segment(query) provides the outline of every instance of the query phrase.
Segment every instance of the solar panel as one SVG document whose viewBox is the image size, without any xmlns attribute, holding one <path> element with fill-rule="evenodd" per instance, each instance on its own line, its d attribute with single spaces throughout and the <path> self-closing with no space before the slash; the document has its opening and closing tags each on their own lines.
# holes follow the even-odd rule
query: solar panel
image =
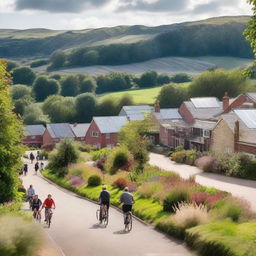
<svg viewBox="0 0 256 256">
<path fill-rule="evenodd" d="M 256 129 L 256 109 L 240 109 L 238 110 L 234 110 L 234 111 L 239 118 L 243 121 L 248 128 L 251 128 Z"/>
<path fill-rule="evenodd" d="M 216 98 L 212 97 L 207 97 L 209 98 L 191 98 L 191 101 L 196 108 L 218 108 L 220 107 L 220 103 L 219 102 Z"/>
</svg>

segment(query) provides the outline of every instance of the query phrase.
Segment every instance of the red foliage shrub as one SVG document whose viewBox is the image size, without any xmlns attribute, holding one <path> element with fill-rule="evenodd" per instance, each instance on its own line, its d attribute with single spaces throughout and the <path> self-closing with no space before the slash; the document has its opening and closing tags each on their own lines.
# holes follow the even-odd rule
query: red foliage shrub
<svg viewBox="0 0 256 256">
<path fill-rule="evenodd" d="M 122 178 L 118 178 L 113 184 L 114 186 L 120 189 L 123 189 L 128 186 L 128 181 L 126 179 Z"/>
<path fill-rule="evenodd" d="M 128 187 L 130 192 L 135 192 L 137 188 L 136 183 L 132 182 L 129 182 L 127 186 Z"/>
<path fill-rule="evenodd" d="M 71 185 L 75 187 L 77 187 L 81 186 L 85 183 L 80 177 L 76 176 L 72 176 L 69 182 L 70 184 Z"/>
<path fill-rule="evenodd" d="M 190 200 L 198 205 L 202 204 L 206 205 L 211 208 L 212 207 L 220 200 L 224 198 L 226 196 L 222 193 L 219 193 L 215 195 L 211 195 L 204 192 L 196 192 L 190 196 Z"/>
<path fill-rule="evenodd" d="M 209 156 L 204 156 L 199 158 L 198 158 L 195 163 L 197 167 L 198 167 L 206 172 L 213 172 L 215 173 L 219 171 L 219 166 L 218 162 L 215 157 Z"/>
</svg>

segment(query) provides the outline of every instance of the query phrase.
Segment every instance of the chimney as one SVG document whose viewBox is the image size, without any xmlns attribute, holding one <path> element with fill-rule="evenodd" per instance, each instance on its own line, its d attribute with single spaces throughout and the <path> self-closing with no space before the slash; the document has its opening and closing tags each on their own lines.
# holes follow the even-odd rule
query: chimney
<svg viewBox="0 0 256 256">
<path fill-rule="evenodd" d="M 154 107 L 154 111 L 157 113 L 161 112 L 160 111 L 160 105 L 158 99 L 155 103 Z"/>
<path fill-rule="evenodd" d="M 223 110 L 226 110 L 229 106 L 229 97 L 227 92 L 225 92 L 225 94 L 222 100 L 223 104 Z"/>
<path fill-rule="evenodd" d="M 235 142 L 238 142 L 239 140 L 240 135 L 239 137 L 240 130 L 239 132 L 240 129 L 239 126 L 239 122 L 238 119 L 235 123 L 234 134 L 234 138 Z"/>
</svg>

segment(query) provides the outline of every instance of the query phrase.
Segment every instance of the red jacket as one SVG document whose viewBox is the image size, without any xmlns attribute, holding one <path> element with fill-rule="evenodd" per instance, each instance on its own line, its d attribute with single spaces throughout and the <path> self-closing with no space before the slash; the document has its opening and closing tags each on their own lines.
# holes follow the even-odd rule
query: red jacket
<svg viewBox="0 0 256 256">
<path fill-rule="evenodd" d="M 52 206 L 56 207 L 55 204 L 54 200 L 52 199 L 47 199 L 49 198 L 45 199 L 45 200 L 42 207 L 42 208 L 46 207 L 44 208 L 52 208 Z"/>
</svg>

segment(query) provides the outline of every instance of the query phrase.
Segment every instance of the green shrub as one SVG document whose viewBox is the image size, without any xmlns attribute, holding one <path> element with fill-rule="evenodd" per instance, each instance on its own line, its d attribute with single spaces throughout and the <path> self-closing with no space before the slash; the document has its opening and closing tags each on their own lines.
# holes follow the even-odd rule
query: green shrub
<svg viewBox="0 0 256 256">
<path fill-rule="evenodd" d="M 0 230 L 0 255 L 11 256 L 34 256 L 38 255 L 38 249 L 42 242 L 43 236 L 41 229 L 34 223 L 30 221 L 27 221 L 20 217 L 12 216 L 4 216 L 0 218 L 0 226 L 2 227 Z"/>
<path fill-rule="evenodd" d="M 197 158 L 198 158 L 199 154 L 194 150 L 184 150 L 183 147 L 177 147 L 175 151 L 171 155 L 171 159 L 176 162 L 179 163 L 184 163 L 190 165 L 194 165 Z"/>
<path fill-rule="evenodd" d="M 256 255 L 256 246 L 255 242 L 256 232 L 256 222 L 238 224 L 231 222 L 218 222 L 216 223 L 211 223 L 198 226 L 190 229 L 186 231 L 186 236 L 185 240 L 190 247 L 194 249 L 202 256 L 252 256 Z"/>
<path fill-rule="evenodd" d="M 115 182 L 114 180 L 113 186 L 117 188 L 122 190 L 123 189 L 128 186 L 128 181 L 126 179 L 122 178 L 118 178 Z"/>
<path fill-rule="evenodd" d="M 133 164 L 133 157 L 131 153 L 129 151 L 126 146 L 119 146 L 121 147 L 117 147 L 111 150 L 112 151 L 108 154 L 107 159 L 104 165 L 105 170 L 109 172 L 111 174 L 115 174 L 118 170 L 122 170 L 129 171 Z"/>
<path fill-rule="evenodd" d="M 101 183 L 101 177 L 97 175 L 93 175 L 89 177 L 88 182 L 88 186 L 99 186 Z"/>
<path fill-rule="evenodd" d="M 171 158 L 172 160 L 178 163 L 184 163 L 186 158 L 186 154 L 184 150 L 180 151 L 179 151 L 172 153 Z"/>
<path fill-rule="evenodd" d="M 233 221 L 236 222 L 247 221 L 253 218 L 254 217 L 252 212 L 251 212 L 249 203 L 238 198 L 229 197 L 224 199 L 217 202 L 214 208 L 211 212 L 213 219 L 224 219 L 229 218 Z"/>
<path fill-rule="evenodd" d="M 55 152 L 51 155 L 50 156 L 50 160 L 48 166 L 48 168 L 52 170 L 52 171 L 60 176 L 65 176 L 63 175 L 67 174 L 67 169 L 68 165 L 72 164 L 77 162 L 79 158 L 79 152 L 76 146 L 75 142 L 69 139 L 63 139 L 57 146 L 57 152 Z"/>
<path fill-rule="evenodd" d="M 170 193 L 168 194 L 164 200 L 163 205 L 163 211 L 170 212 L 175 212 L 175 208 L 179 206 L 177 205 L 182 202 L 189 202 L 189 190 L 187 187 L 183 186 L 180 187 L 176 186 L 178 187 L 174 187 Z"/>
<path fill-rule="evenodd" d="M 104 149 L 96 150 L 97 151 L 92 151 L 90 152 L 92 156 L 92 160 L 95 161 L 99 160 L 100 158 L 107 155 L 110 151 L 110 149 L 108 148 L 102 148 Z"/>
<path fill-rule="evenodd" d="M 45 150 L 42 150 L 40 153 L 40 160 L 43 160 L 43 157 L 46 161 L 47 160 L 49 156 L 49 152 Z"/>
</svg>

